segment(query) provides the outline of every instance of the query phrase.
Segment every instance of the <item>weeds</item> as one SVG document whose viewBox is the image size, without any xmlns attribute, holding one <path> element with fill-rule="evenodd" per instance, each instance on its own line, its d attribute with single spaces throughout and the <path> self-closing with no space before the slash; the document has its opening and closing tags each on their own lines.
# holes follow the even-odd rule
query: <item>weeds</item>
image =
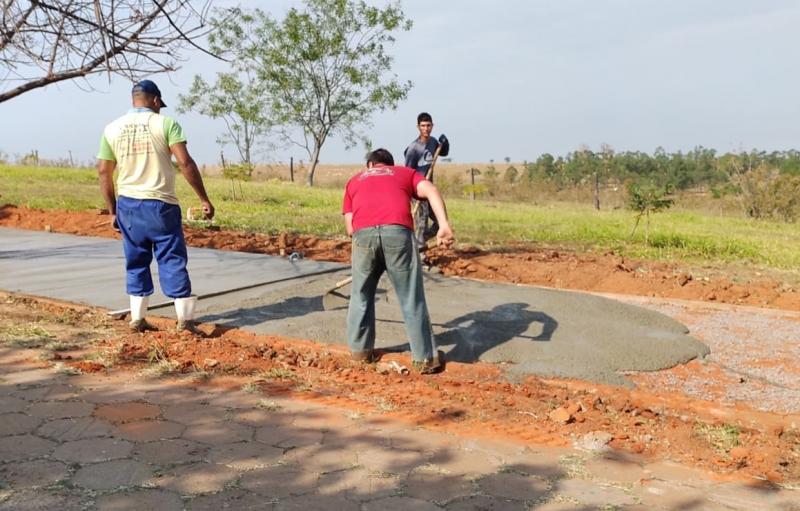
<svg viewBox="0 0 800 511">
<path fill-rule="evenodd" d="M 176 372 L 180 366 L 180 363 L 176 361 L 166 360 L 161 360 L 142 370 L 142 374 L 153 377 L 170 374 Z"/>
<path fill-rule="evenodd" d="M 256 406 L 261 409 L 272 412 L 276 411 L 280 411 L 283 407 L 274 401 L 265 399 L 261 399 L 257 402 Z"/>
<path fill-rule="evenodd" d="M 260 386 L 256 383 L 253 382 L 249 382 L 242 385 L 241 390 L 248 393 L 256 393 L 260 391 Z"/>
<path fill-rule="evenodd" d="M 60 362 L 53 364 L 53 369 L 56 373 L 72 376 L 83 374 L 81 370 L 75 367 L 70 366 Z"/>
<path fill-rule="evenodd" d="M 39 348 L 45 345 L 47 340 L 54 338 L 52 334 L 42 327 L 37 325 L 24 325 L 22 326 L 14 325 L 0 327 L 0 342 L 7 343 L 17 347 L 26 348 Z"/>
<path fill-rule="evenodd" d="M 694 425 L 694 431 L 695 435 L 704 440 L 718 453 L 726 453 L 736 446 L 740 445 L 739 439 L 741 431 L 737 426 L 729 424 L 713 425 L 699 422 Z"/>
<path fill-rule="evenodd" d="M 257 375 L 258 379 L 269 381 L 270 380 L 286 380 L 297 381 L 298 377 L 291 370 L 284 368 L 272 368 Z"/>
<path fill-rule="evenodd" d="M 591 475 L 585 467 L 585 458 L 579 455 L 571 454 L 573 455 L 566 455 L 559 458 L 559 463 L 563 469 L 568 478 L 578 478 L 585 479 Z"/>
</svg>

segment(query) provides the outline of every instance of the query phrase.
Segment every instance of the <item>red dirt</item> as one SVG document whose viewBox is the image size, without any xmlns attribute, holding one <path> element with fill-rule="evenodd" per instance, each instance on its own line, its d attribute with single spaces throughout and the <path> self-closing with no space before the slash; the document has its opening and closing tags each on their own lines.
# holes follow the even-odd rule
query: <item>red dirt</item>
<svg viewBox="0 0 800 511">
<path fill-rule="evenodd" d="M 530 377 L 520 384 L 507 383 L 496 365 L 448 363 L 445 373 L 437 375 L 401 374 L 388 368 L 390 361 L 409 366 L 408 356 L 386 353 L 378 364 L 367 365 L 351 361 L 344 348 L 318 345 L 312 342 L 250 333 L 235 329 L 216 335 L 209 324 L 202 327 L 209 337 L 172 333 L 170 320 L 156 320 L 164 331 L 145 334 L 123 334 L 103 342 L 99 348 L 119 351 L 119 366 L 136 369 L 147 366 L 154 353 L 174 363 L 178 372 L 190 374 L 200 370 L 215 375 L 249 376 L 266 394 L 295 396 L 368 413 L 381 413 L 401 420 L 454 434 L 510 439 L 529 444 L 570 445 L 573 440 L 594 431 L 606 431 L 614 435 L 610 446 L 650 457 L 667 458 L 721 473 L 758 477 L 776 481 L 800 480 L 800 432 L 793 428 L 800 418 L 754 411 L 742 406 L 722 407 L 678 394 L 641 392 L 576 381 L 552 380 Z M 740 449 L 714 447 L 699 425 L 738 425 Z"/>
<path fill-rule="evenodd" d="M 350 361 L 344 349 L 310 342 L 233 330 L 223 331 L 203 324 L 206 338 L 166 331 L 172 322 L 156 318 L 154 322 L 165 331 L 143 334 L 118 333 L 103 340 L 97 349 L 117 351 L 120 366 L 137 369 L 149 365 L 154 355 L 173 362 L 180 373 L 206 372 L 216 376 L 237 375 L 255 381 L 266 394 L 288 394 L 371 413 L 380 413 L 450 433 L 513 439 L 520 442 L 565 445 L 585 434 L 600 430 L 613 434 L 610 446 L 651 457 L 667 458 L 726 474 L 780 481 L 800 481 L 800 416 L 758 412 L 744 405 L 724 406 L 671 392 L 635 391 L 577 381 L 529 378 L 519 385 L 505 382 L 497 365 L 449 363 L 444 374 L 425 376 L 380 371 L 386 364 L 362 365 Z M 595 291 L 709 300 L 755 305 L 800 310 L 800 294 L 769 281 L 735 285 L 723 278 L 699 281 L 669 265 L 626 260 L 613 254 L 585 254 L 516 246 L 505 253 L 468 249 L 451 252 L 433 251 L 434 260 L 446 274 Z M 349 243 L 344 240 L 322 240 L 308 236 L 281 235 L 277 236 L 186 228 L 187 240 L 194 246 L 274 254 L 302 251 L 306 257 L 337 261 L 349 260 Z M 41 211 L 4 205 L 0 210 L 0 226 L 41 230 L 48 226 L 55 232 L 116 237 L 106 217 L 93 212 Z M 715 446 L 702 425 L 737 425 L 739 433 L 737 448 Z M 47 310 L 84 310 L 43 300 L 37 307 Z M 408 366 L 408 357 L 391 353 L 382 359 Z M 674 371 L 710 372 L 699 364 L 688 364 Z M 99 369 L 93 364 L 82 368 L 77 360 L 69 364 L 90 371 Z M 723 374 L 714 384 L 725 385 Z"/>
<path fill-rule="evenodd" d="M 800 293 L 775 279 L 756 278 L 744 283 L 735 283 L 725 276 L 696 277 L 688 270 L 672 264 L 631 260 L 612 253 L 596 254 L 547 249 L 530 245 L 518 245 L 493 251 L 474 248 L 463 248 L 450 251 L 435 249 L 431 251 L 431 260 L 446 274 L 486 280 L 537 285 L 557 288 L 728 303 L 800 311 Z M 344 239 L 323 239 L 313 236 L 283 233 L 275 235 L 209 229 L 184 226 L 186 238 L 189 246 L 275 255 L 286 255 L 300 251 L 306 258 L 349 263 L 349 241 Z M 0 206 L 0 226 L 34 230 L 50 230 L 63 233 L 120 238 L 109 224 L 109 217 L 97 211 L 45 211 L 10 205 Z"/>
</svg>

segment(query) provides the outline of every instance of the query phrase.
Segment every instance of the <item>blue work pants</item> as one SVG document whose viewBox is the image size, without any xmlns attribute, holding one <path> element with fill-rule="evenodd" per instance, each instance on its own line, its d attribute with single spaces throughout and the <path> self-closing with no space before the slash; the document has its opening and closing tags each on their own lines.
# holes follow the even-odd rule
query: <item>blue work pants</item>
<svg viewBox="0 0 800 511">
<path fill-rule="evenodd" d="M 182 227 L 181 208 L 176 205 L 153 199 L 136 199 L 120 196 L 117 200 L 117 220 L 123 239 L 123 246 L 126 262 L 126 287 L 128 295 L 137 296 L 150 296 L 154 291 L 150 267 L 154 254 L 158 265 L 160 283 L 162 292 L 170 298 L 183 298 L 191 296 L 191 284 L 186 266 L 188 258 Z"/>
</svg>

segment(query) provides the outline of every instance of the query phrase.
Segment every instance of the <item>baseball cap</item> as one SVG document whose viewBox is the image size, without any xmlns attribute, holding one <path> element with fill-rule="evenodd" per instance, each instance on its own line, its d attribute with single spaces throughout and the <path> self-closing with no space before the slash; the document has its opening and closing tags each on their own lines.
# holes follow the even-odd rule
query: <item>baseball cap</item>
<svg viewBox="0 0 800 511">
<path fill-rule="evenodd" d="M 143 92 L 158 97 L 162 108 L 167 106 L 161 97 L 161 93 L 157 85 L 153 81 L 149 80 L 141 80 L 134 85 L 132 89 L 132 93 Z"/>
</svg>

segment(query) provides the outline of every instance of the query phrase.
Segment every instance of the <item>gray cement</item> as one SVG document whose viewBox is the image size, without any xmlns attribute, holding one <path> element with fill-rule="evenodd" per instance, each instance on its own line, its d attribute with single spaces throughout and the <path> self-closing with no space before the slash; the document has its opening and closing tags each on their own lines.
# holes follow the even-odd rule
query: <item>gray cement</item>
<svg viewBox="0 0 800 511">
<path fill-rule="evenodd" d="M 708 347 L 689 336 L 686 327 L 667 316 L 606 298 L 576 292 L 472 281 L 427 274 L 425 285 L 437 342 L 452 361 L 469 362 L 480 360 L 504 364 L 512 377 L 528 374 L 568 377 L 628 386 L 624 371 L 659 370 L 709 354 Z M 290 262 L 283 258 L 203 249 L 190 249 L 190 270 L 196 294 L 211 293 L 264 281 L 296 278 L 203 300 L 198 305 L 198 319 L 257 332 L 278 334 L 330 343 L 345 343 L 346 300 L 323 300 L 324 291 L 345 275 L 343 265 L 310 261 Z M 120 241 L 4 229 L 0 229 L 0 288 L 115 309 L 126 306 L 123 264 Z M 388 280 L 383 279 L 377 296 L 378 347 L 400 350 L 407 349 L 401 314 Z M 315 276 L 317 272 L 338 270 L 343 271 Z M 171 309 L 162 309 L 158 314 L 171 315 Z"/>
</svg>

